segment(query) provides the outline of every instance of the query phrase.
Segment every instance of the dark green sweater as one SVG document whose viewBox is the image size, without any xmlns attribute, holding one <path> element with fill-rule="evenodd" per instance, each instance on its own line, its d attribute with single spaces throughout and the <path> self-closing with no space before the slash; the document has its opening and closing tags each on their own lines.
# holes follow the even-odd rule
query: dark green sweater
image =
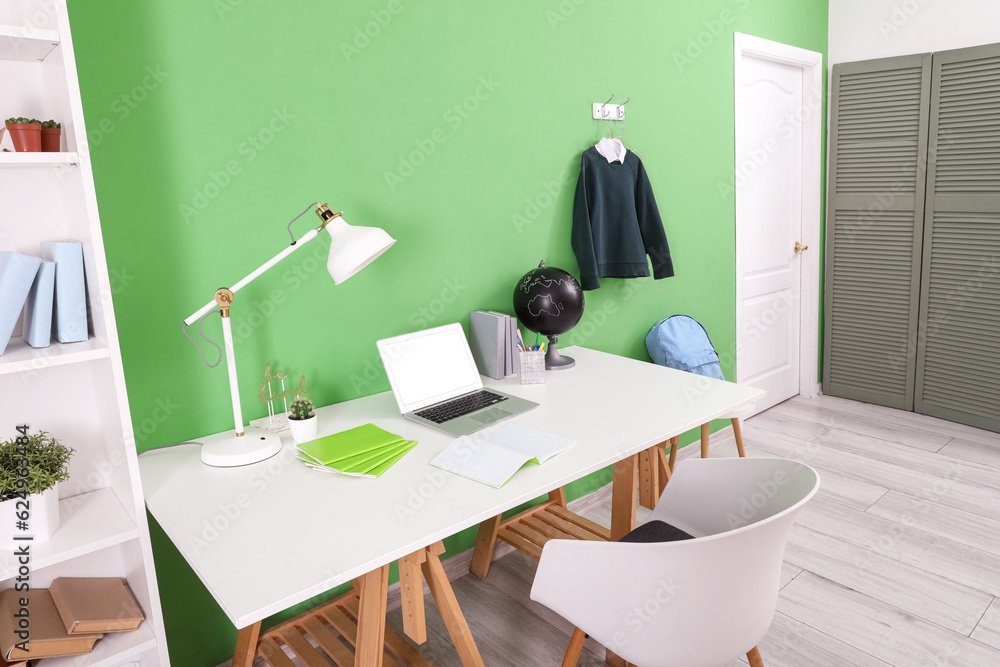
<svg viewBox="0 0 1000 667">
<path fill-rule="evenodd" d="M 582 153 L 580 174 L 575 197 L 571 241 L 580 269 L 580 281 L 584 291 L 599 288 L 599 277 L 629 278 L 650 276 L 647 253 L 652 263 L 654 279 L 660 279 L 674 275 L 668 244 L 649 180 L 640 159 L 631 151 L 627 152 L 624 163 L 607 161 L 593 146 Z"/>
</svg>

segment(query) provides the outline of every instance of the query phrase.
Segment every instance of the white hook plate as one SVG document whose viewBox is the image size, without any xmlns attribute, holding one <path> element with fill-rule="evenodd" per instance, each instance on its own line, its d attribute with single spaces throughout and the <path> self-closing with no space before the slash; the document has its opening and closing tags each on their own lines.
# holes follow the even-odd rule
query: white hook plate
<svg viewBox="0 0 1000 667">
<path fill-rule="evenodd" d="M 612 104 L 607 104 L 596 102 L 593 105 L 593 118 L 600 120 L 624 120 L 624 105 Z"/>
</svg>

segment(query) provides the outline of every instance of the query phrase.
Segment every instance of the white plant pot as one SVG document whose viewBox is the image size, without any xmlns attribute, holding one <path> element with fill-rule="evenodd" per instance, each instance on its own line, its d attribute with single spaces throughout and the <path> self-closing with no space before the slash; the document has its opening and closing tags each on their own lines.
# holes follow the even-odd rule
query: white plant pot
<svg viewBox="0 0 1000 667">
<path fill-rule="evenodd" d="M 56 531 L 60 525 L 58 498 L 58 483 L 57 485 L 39 494 L 28 496 L 26 500 L 16 498 L 0 503 L 0 549 L 13 550 L 29 542 L 22 540 L 15 540 L 14 537 L 33 537 L 31 544 L 36 544 L 50 538 Z M 27 530 L 19 529 L 17 523 L 22 520 L 19 515 L 27 510 Z"/>
<path fill-rule="evenodd" d="M 288 418 L 288 424 L 292 437 L 296 444 L 303 443 L 315 439 L 317 434 L 317 426 L 318 420 L 315 415 L 303 420 Z"/>
</svg>

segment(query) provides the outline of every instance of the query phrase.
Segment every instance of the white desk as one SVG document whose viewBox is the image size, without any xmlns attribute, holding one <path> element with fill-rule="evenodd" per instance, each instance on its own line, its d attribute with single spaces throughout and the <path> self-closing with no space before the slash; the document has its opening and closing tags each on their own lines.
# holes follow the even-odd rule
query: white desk
<svg viewBox="0 0 1000 667">
<path fill-rule="evenodd" d="M 139 457 L 143 491 L 150 511 L 237 628 L 243 628 L 548 492 L 761 398 L 765 392 L 574 346 L 564 351 L 578 361 L 574 369 L 547 372 L 547 384 L 521 386 L 514 377 L 503 381 L 484 380 L 486 385 L 538 402 L 540 407 L 514 418 L 516 423 L 578 440 L 576 445 L 540 466 L 525 466 L 500 490 L 432 468 L 428 462 L 452 440 L 450 436 L 401 418 L 391 391 L 318 409 L 319 436 L 370 422 L 420 444 L 376 481 L 310 471 L 295 458 L 295 448 L 288 437 L 282 452 L 270 460 L 242 468 L 224 469 L 202 465 L 196 444 L 152 451 Z"/>
</svg>

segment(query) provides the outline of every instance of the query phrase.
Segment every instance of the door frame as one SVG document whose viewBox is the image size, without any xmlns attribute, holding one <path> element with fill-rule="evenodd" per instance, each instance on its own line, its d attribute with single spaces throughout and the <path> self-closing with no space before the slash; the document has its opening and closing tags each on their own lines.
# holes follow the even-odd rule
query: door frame
<svg viewBox="0 0 1000 667">
<path fill-rule="evenodd" d="M 822 54 L 757 37 L 735 32 L 734 99 L 734 173 L 738 173 L 735 136 L 736 127 L 735 122 L 744 111 L 741 107 L 739 89 L 742 78 L 742 58 L 753 58 L 793 66 L 802 70 L 804 108 L 802 122 L 802 243 L 815 251 L 801 253 L 800 313 L 799 324 L 799 393 L 810 398 L 819 395 L 818 370 L 819 365 L 820 259 L 822 250 L 820 229 L 822 212 L 822 130 L 825 102 L 822 89 L 823 65 Z M 737 318 L 740 295 L 739 251 L 736 247 L 736 292 Z M 737 383 L 740 378 L 739 355 L 735 360 Z M 737 322 L 736 337 L 739 341 L 739 322 Z M 734 206 L 735 225 L 739 225 Z M 739 184 L 734 184 L 738 198 Z"/>
</svg>

